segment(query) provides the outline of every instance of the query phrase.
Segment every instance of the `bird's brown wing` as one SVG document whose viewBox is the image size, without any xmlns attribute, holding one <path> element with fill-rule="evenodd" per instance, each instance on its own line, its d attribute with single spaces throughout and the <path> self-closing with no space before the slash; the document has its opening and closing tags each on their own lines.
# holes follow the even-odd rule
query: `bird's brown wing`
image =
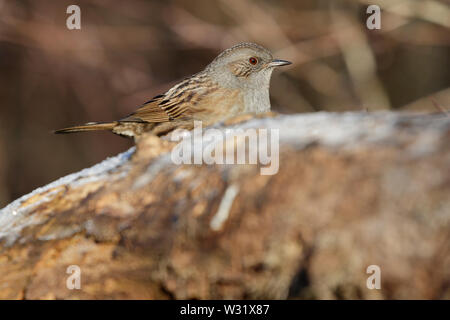
<svg viewBox="0 0 450 320">
<path fill-rule="evenodd" d="M 170 89 L 165 94 L 157 96 L 147 102 L 126 118 L 120 120 L 120 122 L 139 122 L 158 123 L 165 122 L 188 117 L 195 113 L 196 107 L 206 94 L 216 90 L 216 87 L 207 79 L 203 76 L 198 74 L 184 80 Z"/>
<path fill-rule="evenodd" d="M 143 122 L 156 123 L 165 122 L 170 120 L 170 117 L 159 105 L 165 95 L 159 95 L 150 100 L 145 103 L 134 112 L 128 116 L 120 120 L 119 122 Z"/>
</svg>

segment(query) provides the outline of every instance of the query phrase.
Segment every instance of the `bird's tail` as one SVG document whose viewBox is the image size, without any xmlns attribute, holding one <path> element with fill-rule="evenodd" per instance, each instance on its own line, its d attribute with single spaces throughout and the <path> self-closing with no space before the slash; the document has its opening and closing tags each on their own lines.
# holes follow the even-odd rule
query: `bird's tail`
<svg viewBox="0 0 450 320">
<path fill-rule="evenodd" d="M 93 123 L 88 123 L 84 125 L 77 126 L 65 128 L 57 130 L 54 131 L 55 134 L 63 134 L 79 132 L 90 131 L 108 130 L 112 130 L 117 124 L 117 122 L 101 123 L 95 122 L 91 122 Z"/>
</svg>

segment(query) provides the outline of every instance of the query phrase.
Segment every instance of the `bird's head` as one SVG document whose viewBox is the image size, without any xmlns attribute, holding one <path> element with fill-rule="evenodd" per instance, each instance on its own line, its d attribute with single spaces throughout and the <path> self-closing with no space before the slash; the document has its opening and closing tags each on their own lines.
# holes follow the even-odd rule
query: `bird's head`
<svg viewBox="0 0 450 320">
<path fill-rule="evenodd" d="M 219 81 L 222 85 L 229 87 L 254 88 L 268 88 L 272 72 L 275 67 L 292 64 L 289 61 L 274 59 L 270 51 L 259 45 L 252 43 L 241 43 L 230 48 L 224 51 L 207 67 L 215 77 L 215 80 Z"/>
</svg>

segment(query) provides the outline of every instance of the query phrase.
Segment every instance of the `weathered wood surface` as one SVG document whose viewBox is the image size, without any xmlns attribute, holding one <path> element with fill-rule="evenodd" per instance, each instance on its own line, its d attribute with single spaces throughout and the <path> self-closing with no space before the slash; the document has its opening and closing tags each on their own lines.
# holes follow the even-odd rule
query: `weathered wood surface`
<svg viewBox="0 0 450 320">
<path fill-rule="evenodd" d="M 255 298 L 370 298 L 381 299 L 426 298 L 450 298 L 450 118 L 442 115 L 378 114 L 356 113 L 334 114 L 320 113 L 251 120 L 234 126 L 245 128 L 280 128 L 280 155 L 279 172 L 274 175 L 261 175 L 257 165 L 173 165 L 168 152 L 175 144 L 152 137 L 141 140 L 136 148 L 95 167 L 65 178 L 22 198 L 0 211 L 0 298 L 17 299 L 80 299 Z M 368 290 L 366 267 L 377 264 L 381 269 L 381 289 Z M 81 289 L 69 290 L 66 285 L 70 264 L 81 268 Z"/>
</svg>

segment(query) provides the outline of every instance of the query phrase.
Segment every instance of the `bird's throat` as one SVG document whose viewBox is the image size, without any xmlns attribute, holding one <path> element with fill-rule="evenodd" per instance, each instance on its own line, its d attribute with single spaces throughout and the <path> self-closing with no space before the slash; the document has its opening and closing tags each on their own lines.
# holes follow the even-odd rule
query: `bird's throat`
<svg viewBox="0 0 450 320">
<path fill-rule="evenodd" d="M 271 107 L 269 93 L 269 88 L 248 89 L 245 91 L 244 95 L 245 113 L 261 113 L 265 112 L 270 111 Z"/>
</svg>

